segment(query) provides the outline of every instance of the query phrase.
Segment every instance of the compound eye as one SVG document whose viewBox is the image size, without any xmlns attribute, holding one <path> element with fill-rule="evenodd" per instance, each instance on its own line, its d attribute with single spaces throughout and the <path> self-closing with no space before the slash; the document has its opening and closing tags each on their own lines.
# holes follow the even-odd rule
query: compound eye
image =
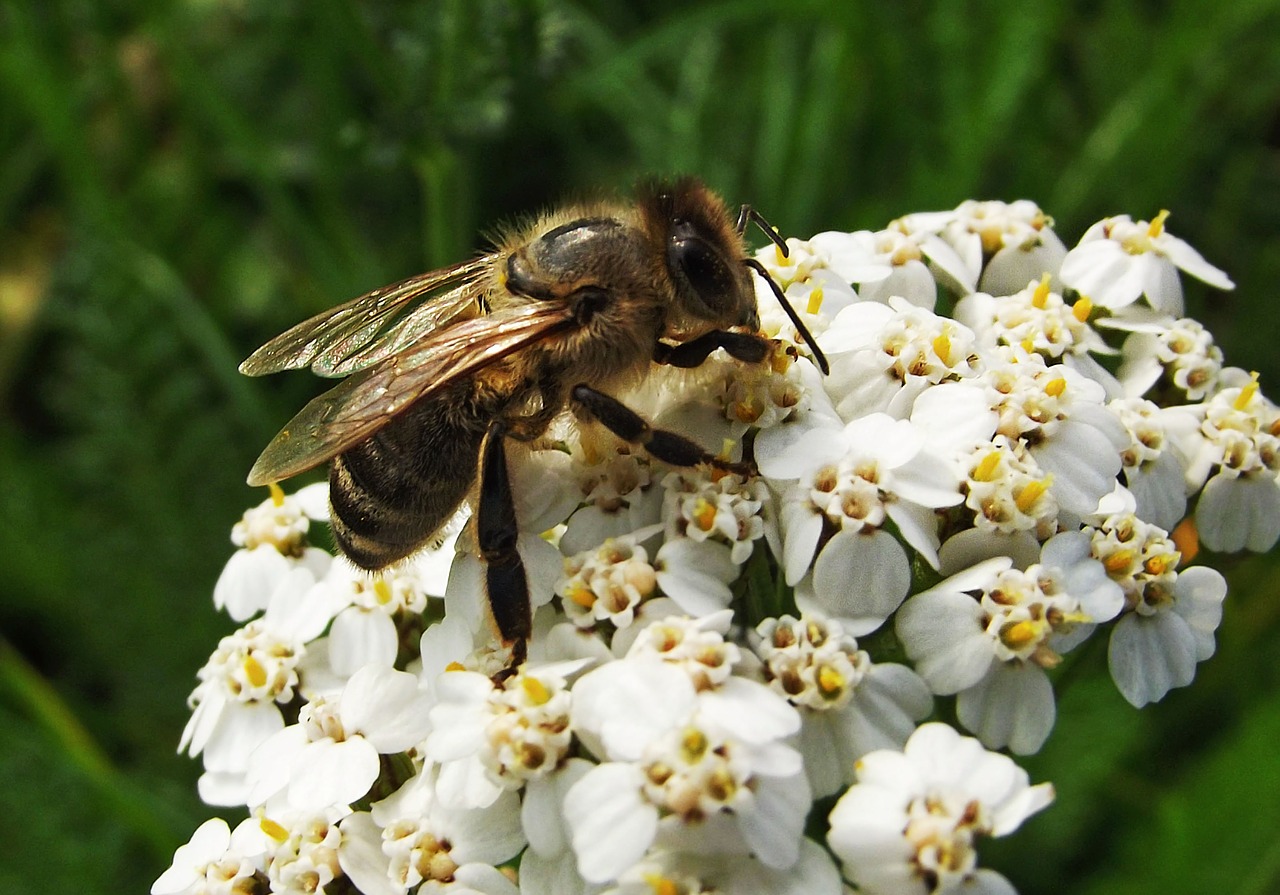
<svg viewBox="0 0 1280 895">
<path fill-rule="evenodd" d="M 682 296 L 692 305 L 688 311 L 710 318 L 720 317 L 734 310 L 737 284 L 728 263 L 712 245 L 692 231 L 690 225 L 684 224 L 675 228 L 668 247 L 668 265 L 681 290 Z"/>
</svg>

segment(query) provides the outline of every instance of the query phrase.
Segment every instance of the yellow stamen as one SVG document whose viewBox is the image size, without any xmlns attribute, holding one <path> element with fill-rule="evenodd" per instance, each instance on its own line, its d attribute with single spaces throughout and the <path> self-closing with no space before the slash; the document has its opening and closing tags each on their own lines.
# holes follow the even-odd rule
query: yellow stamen
<svg viewBox="0 0 1280 895">
<path fill-rule="evenodd" d="M 653 895 L 679 895 L 679 888 L 676 882 L 668 878 L 655 873 L 651 873 L 644 876 L 645 882 L 649 885 Z"/>
<path fill-rule="evenodd" d="M 1032 296 L 1032 305 L 1038 309 L 1045 309 L 1048 297 L 1050 293 L 1050 285 L 1051 277 L 1049 273 L 1044 273 Z"/>
<path fill-rule="evenodd" d="M 1154 219 L 1150 223 L 1148 230 L 1148 237 L 1153 239 L 1162 235 L 1164 228 L 1164 223 L 1170 213 L 1168 209 L 1162 209 Z"/>
<path fill-rule="evenodd" d="M 575 604 L 583 608 L 591 608 L 594 604 L 596 600 L 596 596 L 590 588 L 580 585 L 569 588 L 565 596 Z"/>
<path fill-rule="evenodd" d="M 944 365 L 950 365 L 951 344 L 948 333 L 944 332 L 933 339 L 932 346 L 935 354 Z"/>
<path fill-rule="evenodd" d="M 1087 322 L 1093 310 L 1093 303 L 1087 296 L 1081 295 L 1077 301 L 1073 304 L 1072 309 L 1073 316 L 1081 323 Z"/>
<path fill-rule="evenodd" d="M 1259 374 L 1256 370 L 1251 373 L 1251 382 L 1243 387 L 1233 403 L 1233 409 L 1242 412 L 1246 411 L 1259 389 Z"/>
<path fill-rule="evenodd" d="M 268 485 L 272 502 L 274 506 L 279 507 L 283 505 L 285 498 L 285 494 L 277 482 L 271 482 Z"/>
<path fill-rule="evenodd" d="M 1033 338 L 1029 336 L 1029 337 L 1023 339 L 1020 346 L 1025 352 L 1030 353 L 1035 350 L 1035 343 Z"/>
<path fill-rule="evenodd" d="M 845 677 L 832 667 L 824 665 L 818 669 L 817 682 L 819 691 L 825 696 L 831 697 L 837 695 L 844 690 L 847 684 Z"/>
<path fill-rule="evenodd" d="M 251 655 L 245 657 L 242 667 L 245 675 L 252 686 L 256 688 L 264 686 L 267 681 L 267 676 L 266 671 L 262 665 L 257 659 Z"/>
<path fill-rule="evenodd" d="M 393 595 L 389 585 L 383 577 L 379 576 L 373 581 L 373 590 L 378 603 L 381 605 L 386 605 L 392 601 Z"/>
<path fill-rule="evenodd" d="M 1103 562 L 1104 568 L 1109 576 L 1125 575 L 1132 566 L 1135 558 L 1133 551 L 1121 549 L 1108 556 Z"/>
<path fill-rule="evenodd" d="M 774 246 L 775 252 L 776 264 L 780 266 L 786 266 L 788 262 L 788 254 L 784 253 L 781 247 L 775 243 Z"/>
<path fill-rule="evenodd" d="M 451 661 L 446 667 L 445 671 L 450 672 L 464 671 L 468 669 L 460 662 L 456 661 Z"/>
<path fill-rule="evenodd" d="M 1032 481 L 1023 487 L 1015 496 L 1015 503 L 1021 513 L 1029 515 L 1037 502 L 1047 489 L 1051 481 L 1051 476 L 1043 480 Z"/>
<path fill-rule="evenodd" d="M 539 680 L 535 677 L 527 675 L 521 675 L 521 685 L 526 695 L 532 704 L 537 705 L 542 705 L 548 702 L 552 695 L 549 689 Z"/>
<path fill-rule="evenodd" d="M 1047 395 L 1057 398 L 1061 396 L 1065 391 L 1067 384 L 1065 378 L 1059 377 L 1046 383 L 1044 390 Z"/>
<path fill-rule="evenodd" d="M 696 501 L 693 513 L 693 520 L 702 531 L 710 531 L 714 524 L 718 510 L 717 506 L 704 498 L 700 498 Z"/>
<path fill-rule="evenodd" d="M 991 451 L 984 456 L 970 476 L 976 481 L 984 482 L 992 480 L 999 464 L 1001 455 L 999 451 Z"/>
<path fill-rule="evenodd" d="M 1178 549 L 1181 558 L 1187 562 L 1191 562 L 1199 552 L 1198 530 L 1192 517 L 1188 516 L 1181 521 L 1170 534 L 1170 538 Z"/>
<path fill-rule="evenodd" d="M 266 835 L 277 842 L 283 842 L 289 839 L 289 833 L 287 829 L 277 822 L 269 818 L 264 817 L 259 821 L 259 826 Z"/>
<path fill-rule="evenodd" d="M 1158 576 L 1162 575 L 1169 570 L 1177 566 L 1180 558 L 1176 552 L 1169 554 L 1163 554 L 1148 558 L 1144 564 L 1144 568 L 1149 575 Z"/>
<path fill-rule="evenodd" d="M 699 729 L 688 729 L 682 739 L 681 747 L 685 760 L 690 763 L 694 763 L 701 759 L 709 747 L 709 743 L 705 735 Z"/>
<path fill-rule="evenodd" d="M 807 313 L 811 314 L 815 314 L 819 313 L 824 297 L 823 289 L 819 287 L 814 289 L 810 292 L 806 308 Z"/>
<path fill-rule="evenodd" d="M 1014 623 L 1003 628 L 1000 633 L 1000 639 L 1006 646 L 1015 651 L 1021 650 L 1037 642 L 1040 638 L 1040 627 L 1038 623 L 1029 620 Z"/>
</svg>

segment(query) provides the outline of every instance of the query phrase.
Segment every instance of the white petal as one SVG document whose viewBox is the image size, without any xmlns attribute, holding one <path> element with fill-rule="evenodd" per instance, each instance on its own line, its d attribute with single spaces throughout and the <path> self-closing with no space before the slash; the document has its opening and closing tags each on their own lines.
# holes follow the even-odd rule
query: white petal
<svg viewBox="0 0 1280 895">
<path fill-rule="evenodd" d="M 901 603 L 910 588 L 910 564 L 904 549 L 896 539 L 883 530 L 857 535 L 842 531 L 832 537 L 815 561 L 813 580 L 814 593 L 828 614 L 848 621 L 848 631 L 856 637 L 877 629 Z"/>
<path fill-rule="evenodd" d="M 1040 749 L 1052 729 L 1056 714 L 1052 685 L 1042 668 L 1031 663 L 1001 663 L 994 665 L 986 678 L 979 684 L 960 693 L 957 699 L 957 716 L 963 725 L 978 735 L 983 744 L 992 749 L 1008 746 L 1015 754 L 1032 754 Z"/>
<path fill-rule="evenodd" d="M 657 834 L 658 810 L 642 798 L 643 777 L 640 769 L 630 764 L 608 763 L 593 769 L 569 789 L 564 800 L 564 817 L 571 831 L 571 840 L 578 859 L 579 872 L 589 881 L 602 883 L 614 878 L 641 858 Z"/>
<path fill-rule="evenodd" d="M 585 673 L 573 686 L 572 725 L 578 732 L 597 734 L 606 757 L 627 760 L 638 760 L 649 743 L 689 717 L 696 704 L 696 694 L 687 673 L 671 664 L 655 659 L 629 659 L 610 663 Z"/>
<path fill-rule="evenodd" d="M 329 642 L 331 667 L 339 675 L 351 675 L 365 665 L 378 665 L 389 668 L 394 665 L 398 647 L 398 639 L 395 624 L 389 615 L 378 610 L 368 611 L 352 606 L 339 613 L 331 625 Z"/>
<path fill-rule="evenodd" d="M 252 550 L 238 550 L 231 556 L 215 584 L 213 599 L 216 607 L 225 608 L 229 616 L 237 622 L 242 622 L 261 611 L 268 605 L 269 598 L 277 585 L 291 570 L 290 562 L 271 545 L 263 543 Z"/>
<path fill-rule="evenodd" d="M 806 501 L 791 501 L 783 504 L 782 521 L 784 537 L 783 562 L 786 583 L 793 587 L 808 571 L 823 529 L 823 516 Z"/>
<path fill-rule="evenodd" d="M 797 861 L 806 815 L 811 807 L 811 795 L 805 776 L 799 772 L 795 776 L 783 778 L 758 777 L 752 809 L 738 814 L 738 825 L 747 843 L 761 862 L 767 866 L 779 869 L 791 867 Z"/>
<path fill-rule="evenodd" d="M 1236 552 L 1246 549 L 1257 552 L 1267 552 L 1280 538 L 1280 485 L 1272 475 L 1231 477 L 1220 473 L 1207 482 L 1200 496 L 1195 518 L 1202 543 L 1210 549 L 1219 552 Z"/>
<path fill-rule="evenodd" d="M 710 541 L 698 542 L 688 538 L 679 537 L 665 543 L 655 558 L 658 584 L 662 591 L 693 617 L 700 617 L 725 609 L 733 598 L 728 584 L 738 576 L 739 568 L 732 561 L 728 545 Z"/>
<path fill-rule="evenodd" d="M 379 771 L 378 751 L 363 737 L 354 737 L 338 744 L 328 739 L 311 743 L 299 754 L 292 770 L 287 798 L 292 806 L 303 810 L 320 812 L 333 806 L 348 806 L 364 796 L 377 778 Z"/>
<path fill-rule="evenodd" d="M 959 592 L 933 591 L 914 596 L 903 605 L 896 616 L 896 630 L 917 671 L 935 693 L 946 695 L 958 692 L 974 685 L 985 676 L 995 659 L 991 644 L 982 627 L 982 610 L 979 602 Z"/>
<path fill-rule="evenodd" d="M 1215 650 L 1214 635 L 1222 619 L 1222 606 L 1227 590 L 1226 580 L 1217 570 L 1204 566 L 1196 566 L 1179 572 L 1175 587 L 1174 611 L 1186 620 L 1196 641 L 1196 661 L 1203 661 L 1211 657 Z"/>
<path fill-rule="evenodd" d="M 389 875 L 389 860 L 382 852 L 382 832 L 368 812 L 356 812 L 343 819 L 340 825 L 342 840 L 338 855 L 339 864 L 346 875 L 364 895 L 404 895 L 405 889 L 393 883 Z"/>
<path fill-rule="evenodd" d="M 700 715 L 713 721 L 716 725 L 734 738 L 749 743 L 761 743 L 784 738 L 798 731 L 800 727 L 800 715 L 793 706 L 765 685 L 745 678 L 733 676 L 717 687 L 700 694 L 698 703 Z"/>
<path fill-rule="evenodd" d="M 1129 612 L 1117 622 L 1109 643 L 1108 656 L 1110 672 L 1117 687 L 1126 700 L 1138 708 L 1161 699 L 1171 689 L 1189 684 L 1194 678 L 1196 659 L 1196 639 L 1186 621 L 1176 613 L 1165 611 L 1145 618 Z"/>
<path fill-rule="evenodd" d="M 400 752 L 416 744 L 426 736 L 430 729 L 428 714 L 430 703 L 427 695 L 422 692 L 416 675 L 377 666 L 366 666 L 353 675 L 341 697 L 340 714 L 348 735 L 357 731 L 363 734 L 379 752 L 388 753 Z"/>
<path fill-rule="evenodd" d="M 563 767 L 547 777 L 533 780 L 527 784 L 521 807 L 522 826 L 529 843 L 531 853 L 549 857 L 568 848 L 567 831 L 563 823 L 562 803 L 567 791 L 595 765 L 581 758 L 570 758 Z"/>
</svg>

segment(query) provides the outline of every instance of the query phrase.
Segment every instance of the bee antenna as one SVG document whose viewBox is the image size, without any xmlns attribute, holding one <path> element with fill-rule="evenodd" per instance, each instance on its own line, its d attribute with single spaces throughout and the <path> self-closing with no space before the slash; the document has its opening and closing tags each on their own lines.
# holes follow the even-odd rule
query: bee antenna
<svg viewBox="0 0 1280 895">
<path fill-rule="evenodd" d="M 769 286 L 783 309 L 787 314 L 803 340 L 810 350 L 817 365 L 824 375 L 828 375 L 830 371 L 827 359 L 817 344 L 815 339 L 796 311 L 785 297 L 778 284 L 760 262 L 752 258 L 743 259 L 744 264 L 758 273 Z"/>
<path fill-rule="evenodd" d="M 744 234 L 747 227 L 750 223 L 755 223 L 778 249 L 784 257 L 789 257 L 789 249 L 785 241 L 776 230 L 758 211 L 748 204 L 741 205 L 736 227 L 737 232 L 740 236 Z"/>
</svg>

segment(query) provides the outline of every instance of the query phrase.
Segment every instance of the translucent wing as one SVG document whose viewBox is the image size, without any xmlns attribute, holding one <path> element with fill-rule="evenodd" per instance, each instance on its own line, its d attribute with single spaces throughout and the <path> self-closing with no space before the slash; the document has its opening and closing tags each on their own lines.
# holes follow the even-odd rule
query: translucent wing
<svg viewBox="0 0 1280 895">
<path fill-rule="evenodd" d="M 403 350 L 424 335 L 469 312 L 478 311 L 484 274 L 497 256 L 489 255 L 423 274 L 375 290 L 300 323 L 263 345 L 240 365 L 240 372 L 254 376 L 310 366 L 316 374 L 327 377 L 342 376 L 371 366 Z"/>
<path fill-rule="evenodd" d="M 430 335 L 378 367 L 360 372 L 308 403 L 269 444 L 250 471 L 248 483 L 255 486 L 285 479 L 326 461 L 370 437 L 400 412 L 460 377 L 470 375 L 525 346 L 577 325 L 567 303 L 539 302 L 452 324 Z"/>
</svg>

